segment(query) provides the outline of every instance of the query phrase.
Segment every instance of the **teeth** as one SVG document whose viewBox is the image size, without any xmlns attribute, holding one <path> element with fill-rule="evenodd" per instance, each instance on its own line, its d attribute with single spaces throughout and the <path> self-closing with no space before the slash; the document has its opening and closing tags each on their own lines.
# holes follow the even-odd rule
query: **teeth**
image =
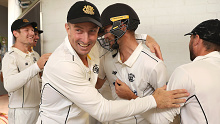
<svg viewBox="0 0 220 124">
<path fill-rule="evenodd" d="M 78 44 L 83 47 L 87 47 L 89 45 Z"/>
</svg>

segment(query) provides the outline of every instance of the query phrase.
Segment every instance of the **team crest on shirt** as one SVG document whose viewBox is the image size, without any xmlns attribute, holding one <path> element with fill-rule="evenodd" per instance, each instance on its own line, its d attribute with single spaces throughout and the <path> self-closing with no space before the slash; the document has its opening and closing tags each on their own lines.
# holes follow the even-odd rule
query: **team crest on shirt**
<svg viewBox="0 0 220 124">
<path fill-rule="evenodd" d="M 128 76 L 129 81 L 132 82 L 135 80 L 135 75 L 131 73 L 129 73 Z"/>
<path fill-rule="evenodd" d="M 93 72 L 98 74 L 99 72 L 99 68 L 97 64 L 96 63 L 93 67 Z"/>
</svg>

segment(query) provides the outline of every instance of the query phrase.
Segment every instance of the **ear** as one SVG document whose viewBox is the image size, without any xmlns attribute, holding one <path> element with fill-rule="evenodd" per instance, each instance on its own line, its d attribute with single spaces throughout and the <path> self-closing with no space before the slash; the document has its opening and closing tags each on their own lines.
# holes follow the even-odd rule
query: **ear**
<svg viewBox="0 0 220 124">
<path fill-rule="evenodd" d="M 194 41 L 193 42 L 193 46 L 197 46 L 200 45 L 201 39 L 200 40 L 199 35 L 195 35 Z"/>
<path fill-rule="evenodd" d="M 69 23 L 65 23 L 65 27 L 66 31 L 68 34 L 69 36 L 70 32 L 70 28 L 68 24 Z"/>
<path fill-rule="evenodd" d="M 15 30 L 13 31 L 13 35 L 17 38 L 19 34 L 19 32 Z"/>
</svg>

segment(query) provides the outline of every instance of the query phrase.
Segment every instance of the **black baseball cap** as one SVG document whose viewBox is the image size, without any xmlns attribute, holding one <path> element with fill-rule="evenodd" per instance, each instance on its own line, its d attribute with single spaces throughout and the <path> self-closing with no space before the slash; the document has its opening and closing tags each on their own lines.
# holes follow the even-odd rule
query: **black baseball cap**
<svg viewBox="0 0 220 124">
<path fill-rule="evenodd" d="M 36 32 L 36 30 L 39 34 L 43 33 L 43 30 L 40 30 L 36 27 L 38 26 L 34 27 L 34 32 Z"/>
<path fill-rule="evenodd" d="M 200 38 L 206 41 L 214 43 L 220 45 L 220 21 L 217 19 L 212 19 L 204 21 L 196 26 L 191 32 L 184 35 L 184 36 L 189 35 L 194 35 L 198 34 Z"/>
<path fill-rule="evenodd" d="M 79 23 L 87 22 L 91 22 L 99 26 L 100 27 L 102 27 L 101 22 L 100 15 L 98 10 L 96 6 L 93 4 L 89 2 L 85 1 L 79 1 L 77 2 L 69 9 L 67 17 L 67 22 L 74 24 Z"/>
<path fill-rule="evenodd" d="M 21 28 L 29 25 L 32 25 L 33 28 L 37 26 L 37 23 L 35 22 L 30 22 L 26 19 L 18 19 L 14 21 L 11 26 L 11 32 L 13 32 L 13 31 Z"/>
</svg>

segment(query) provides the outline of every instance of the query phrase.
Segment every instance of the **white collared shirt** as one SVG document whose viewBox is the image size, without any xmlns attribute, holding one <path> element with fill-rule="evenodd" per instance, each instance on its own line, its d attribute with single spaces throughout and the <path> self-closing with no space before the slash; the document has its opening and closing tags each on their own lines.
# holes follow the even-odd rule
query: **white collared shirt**
<svg viewBox="0 0 220 124">
<path fill-rule="evenodd" d="M 100 69 L 99 78 L 104 79 L 106 76 L 106 78 L 110 85 L 112 91 L 112 95 L 115 100 L 121 100 L 121 98 L 116 94 L 115 89 L 115 83 L 116 79 L 120 79 L 122 82 L 126 83 L 129 87 L 137 96 L 142 97 L 147 96 L 152 94 L 154 90 L 166 84 L 167 80 L 167 71 L 164 62 L 159 59 L 146 49 L 142 46 L 142 43 L 139 43 L 139 44 L 128 59 L 123 64 L 120 58 L 120 53 L 119 53 L 113 58 L 111 53 L 107 54 L 101 58 L 101 62 Z M 119 120 L 115 120 L 119 123 L 123 123 L 134 122 L 143 120 L 143 119 L 140 115 L 136 115 L 135 118 L 133 117 L 124 118 Z"/>
<path fill-rule="evenodd" d="M 182 108 L 173 109 L 169 109 L 157 110 L 147 117 L 151 123 L 168 123 L 173 120 L 176 114 L 180 114 L 181 118 L 181 124 L 208 124 L 206 123 L 214 124 L 220 124 L 220 108 L 219 104 L 220 98 L 220 89 L 219 91 L 220 83 L 220 52 L 215 51 L 203 56 L 199 56 L 195 58 L 193 62 L 183 65 L 182 65 L 175 69 L 168 83 L 167 90 L 180 89 L 186 89 L 190 94 L 190 96 L 185 98 L 187 99 L 186 103 L 181 104 Z"/>
<path fill-rule="evenodd" d="M 75 51 L 71 46 L 69 42 L 68 37 L 66 37 L 64 42 L 58 47 L 50 57 L 44 69 L 42 80 L 42 95 L 40 107 L 40 117 L 43 124 L 59 124 L 63 123 L 72 124 L 89 124 L 89 114 L 95 118 L 100 121 L 108 121 L 142 112 L 144 112 L 152 108 L 156 108 L 156 103 L 152 95 L 142 99 L 138 99 L 130 101 L 108 101 L 101 96 L 95 87 L 95 82 L 96 84 L 99 68 L 99 48 L 95 45 L 92 49 L 87 58 L 89 64 L 89 68 L 85 66 Z M 120 111 L 119 108 L 127 111 Z"/>
<path fill-rule="evenodd" d="M 37 75 L 40 70 L 33 56 L 29 53 L 27 54 L 18 49 L 12 46 L 11 50 L 6 53 L 3 59 L 2 65 L 2 69 L 4 81 L 4 86 L 7 91 L 8 91 L 9 95 L 9 108 L 16 108 L 31 107 L 35 107 L 39 105 L 40 101 L 40 92 L 39 81 Z"/>
</svg>

